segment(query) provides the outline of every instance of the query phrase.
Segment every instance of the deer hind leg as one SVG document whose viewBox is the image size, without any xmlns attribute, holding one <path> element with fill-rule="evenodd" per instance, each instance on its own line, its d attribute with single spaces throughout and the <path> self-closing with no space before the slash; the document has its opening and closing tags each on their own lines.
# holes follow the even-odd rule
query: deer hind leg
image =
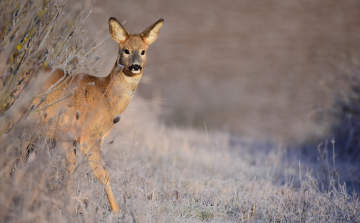
<svg viewBox="0 0 360 223">
<path fill-rule="evenodd" d="M 64 152 L 64 156 L 63 160 L 65 164 L 65 176 L 67 176 L 63 179 L 67 181 L 66 183 L 68 190 L 68 194 L 71 195 L 72 193 L 71 185 L 72 185 L 73 172 L 74 172 L 76 164 L 76 153 L 75 146 L 76 144 L 74 140 L 73 142 L 67 141 L 56 141 L 57 149 L 58 149 L 63 152 Z"/>
<path fill-rule="evenodd" d="M 74 141 L 72 145 L 72 147 L 70 143 L 66 143 L 68 145 L 64 145 L 65 143 L 63 143 L 64 149 L 66 149 L 65 159 L 66 169 L 66 173 L 69 177 L 70 178 L 69 180 L 71 184 L 71 182 L 72 176 L 75 169 L 76 163 L 76 141 Z M 69 148 L 65 148 L 66 147 L 71 147 Z"/>
<path fill-rule="evenodd" d="M 113 194 L 113 192 L 111 188 L 110 183 L 108 172 L 105 168 L 103 160 L 102 160 L 100 152 L 101 148 L 101 142 L 97 142 L 93 147 L 91 147 L 90 151 L 85 154 L 86 159 L 87 158 L 89 165 L 91 168 L 93 172 L 98 179 L 104 186 L 105 191 L 112 211 L 119 214 L 120 210 Z"/>
</svg>

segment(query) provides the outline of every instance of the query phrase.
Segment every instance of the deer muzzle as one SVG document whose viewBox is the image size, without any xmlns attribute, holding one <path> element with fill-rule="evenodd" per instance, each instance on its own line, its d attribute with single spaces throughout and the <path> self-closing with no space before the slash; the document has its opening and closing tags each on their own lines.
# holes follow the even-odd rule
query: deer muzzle
<svg viewBox="0 0 360 223">
<path fill-rule="evenodd" d="M 137 64 L 134 64 L 130 66 L 129 69 L 133 74 L 137 74 L 141 72 L 142 68 L 143 67 Z"/>
</svg>

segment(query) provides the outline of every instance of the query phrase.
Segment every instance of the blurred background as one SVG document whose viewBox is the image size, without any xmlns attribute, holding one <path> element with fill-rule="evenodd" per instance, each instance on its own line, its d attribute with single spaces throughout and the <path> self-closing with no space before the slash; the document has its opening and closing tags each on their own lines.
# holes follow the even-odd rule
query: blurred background
<svg viewBox="0 0 360 223">
<path fill-rule="evenodd" d="M 108 18 L 113 15 L 121 22 L 126 20 L 125 27 L 129 32 L 139 33 L 162 17 L 165 23 L 156 42 L 151 45 L 147 54 L 148 64 L 135 96 L 160 102 L 162 109 L 161 120 L 170 126 L 189 127 L 212 130 L 225 130 L 234 135 L 263 137 L 269 139 L 304 141 L 320 137 L 332 126 L 331 111 L 338 109 L 333 99 L 347 94 L 347 78 L 354 73 L 352 68 L 357 66 L 360 35 L 360 1 L 354 0 L 345 1 L 329 0 L 253 1 L 249 0 L 235 1 L 227 1 L 185 0 L 181 1 L 157 0 L 149 1 L 127 0 L 119 1 L 94 1 L 93 12 L 89 19 L 87 32 L 93 33 L 95 29 L 105 37 L 108 35 Z M 105 53 L 99 75 L 107 75 L 113 67 L 118 49 L 117 44 L 110 37 L 104 44 Z"/>
</svg>

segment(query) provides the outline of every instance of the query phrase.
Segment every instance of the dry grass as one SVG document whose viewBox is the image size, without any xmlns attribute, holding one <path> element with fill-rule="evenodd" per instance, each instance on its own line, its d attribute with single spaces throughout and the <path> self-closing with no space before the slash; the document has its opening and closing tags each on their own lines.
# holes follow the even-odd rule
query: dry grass
<svg viewBox="0 0 360 223">
<path fill-rule="evenodd" d="M 290 158 L 288 153 L 292 152 L 279 147 L 278 149 L 265 145 L 260 145 L 246 139 L 230 139 L 228 134 L 217 132 L 201 132 L 197 130 L 168 128 L 156 123 L 156 114 L 151 103 L 137 99 L 130 106 L 123 115 L 120 124 L 107 140 L 112 143 L 104 145 L 103 154 L 110 170 L 115 195 L 123 213 L 117 216 L 112 215 L 100 184 L 94 179 L 88 177 L 90 171 L 85 168 L 76 173 L 78 181 L 77 193 L 79 197 L 86 197 L 97 211 L 97 216 L 102 221 L 110 222 L 114 221 L 137 222 L 200 222 L 269 221 L 291 221 L 330 222 L 343 221 L 358 222 L 360 209 L 357 192 L 348 191 L 344 183 L 339 182 L 335 174 L 325 182 L 321 179 L 328 173 L 323 172 L 314 173 L 318 178 L 313 177 L 314 165 Z M 321 169 L 329 172 L 334 170 L 332 166 Z M 95 187 L 86 194 L 90 187 Z M 147 109 L 146 113 L 140 112 Z"/>
<path fill-rule="evenodd" d="M 360 184 L 353 186 L 350 191 L 344 182 L 352 178 L 355 183 L 359 182 L 357 163 L 343 163 L 343 159 L 337 157 L 338 151 L 331 146 L 341 147 L 345 144 L 329 143 L 318 148 L 311 146 L 298 150 L 292 150 L 284 146 L 266 144 L 250 139 L 234 137 L 227 133 L 185 128 L 168 127 L 159 122 L 162 101 L 158 97 L 148 101 L 136 97 L 123 114 L 111 135 L 107 137 L 101 152 L 111 175 L 111 184 L 121 210 L 119 215 L 112 214 L 102 186 L 90 170 L 83 156 L 79 154 L 77 158 L 77 166 L 73 176 L 66 176 L 63 151 L 51 141 L 44 139 L 33 141 L 33 151 L 26 160 L 26 150 L 30 140 L 34 139 L 33 123 L 26 122 L 25 117 L 17 119 L 13 116 L 20 111 L 26 115 L 29 111 L 27 106 L 32 97 L 34 85 L 30 84 L 18 93 L 19 99 L 10 107 L 8 103 L 11 99 L 14 86 L 18 86 L 17 81 L 23 70 L 34 68 L 38 62 L 73 73 L 92 64 L 96 57 L 88 57 L 93 47 L 85 48 L 80 29 L 72 42 L 64 37 L 71 33 L 72 26 L 65 26 L 74 19 L 75 27 L 80 28 L 86 17 L 80 17 L 79 23 L 75 22 L 79 11 L 74 10 L 59 19 L 59 23 L 64 24 L 56 27 L 47 22 L 55 18 L 57 8 L 50 4 L 44 8 L 41 1 L 34 1 L 32 10 L 25 14 L 24 24 L 14 37 L 6 39 L 14 28 L 8 28 L 0 34 L 1 58 L 11 58 L 1 61 L 2 81 L 3 85 L 1 98 L 7 105 L 1 109 L 0 178 L 0 222 L 265 222 L 360 222 L 360 205 L 357 193 Z M 33 51 L 24 52 L 22 37 L 28 33 L 33 19 L 45 9 L 32 42 L 28 44 Z M 15 12 L 16 1 L 0 2 L 1 9 L 8 7 Z M 46 27 L 53 28 L 42 47 L 37 40 L 43 40 Z M 12 13 L 2 14 L 2 21 L 12 21 Z M 69 177 L 73 177 L 73 185 L 68 184 Z M 9 68 L 20 66 L 18 70 Z M 20 49 L 15 50 L 20 42 Z"/>
</svg>

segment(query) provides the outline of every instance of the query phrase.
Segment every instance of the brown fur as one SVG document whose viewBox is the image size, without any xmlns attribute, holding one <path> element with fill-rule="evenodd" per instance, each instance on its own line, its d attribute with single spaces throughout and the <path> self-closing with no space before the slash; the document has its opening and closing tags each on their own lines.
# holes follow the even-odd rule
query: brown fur
<svg viewBox="0 0 360 223">
<path fill-rule="evenodd" d="M 47 91 L 40 97 L 32 102 L 38 111 L 35 116 L 41 120 L 40 122 L 43 127 L 48 128 L 46 131 L 49 137 L 53 137 L 57 139 L 66 135 L 67 139 L 58 141 L 75 142 L 88 160 L 91 168 L 97 177 L 105 187 L 106 192 L 112 211 L 116 213 L 120 211 L 110 186 L 108 173 L 104 167 L 100 152 L 103 139 L 112 131 L 114 118 L 123 112 L 130 102 L 133 97 L 146 65 L 146 52 L 150 43 L 154 42 L 163 24 L 162 18 L 140 34 L 134 35 L 130 34 L 115 18 L 110 18 L 109 23 L 110 34 L 115 41 L 118 42 L 120 47 L 118 56 L 114 67 L 109 75 L 105 77 L 97 77 L 86 74 L 80 74 L 66 77 L 63 71 L 57 70 L 53 71 L 45 82 L 44 87 Z M 69 143 L 63 147 L 69 147 L 66 158 L 68 174 L 71 174 L 75 167 L 76 156 L 75 151 Z M 135 70 L 135 65 L 141 66 L 141 70 Z M 42 102 L 40 98 L 44 98 Z"/>
</svg>

